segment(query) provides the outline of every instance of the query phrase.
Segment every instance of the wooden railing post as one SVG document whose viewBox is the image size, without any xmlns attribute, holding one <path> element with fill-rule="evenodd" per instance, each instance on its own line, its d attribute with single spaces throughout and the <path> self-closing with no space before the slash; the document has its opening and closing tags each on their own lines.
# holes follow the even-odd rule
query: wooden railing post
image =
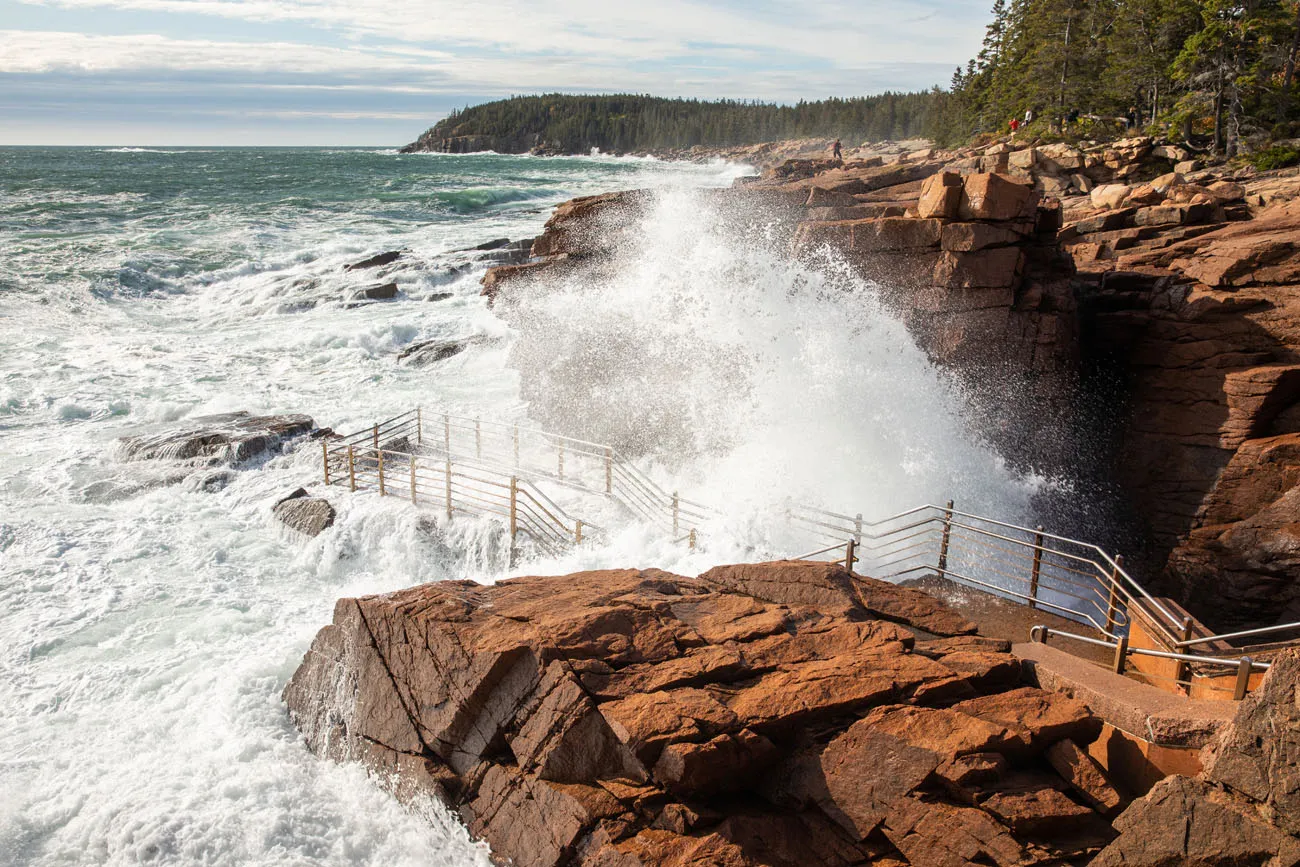
<svg viewBox="0 0 1300 867">
<path fill-rule="evenodd" d="M 562 440 L 558 444 L 558 467 L 558 480 L 564 480 L 564 445 Z"/>
<path fill-rule="evenodd" d="M 692 528 L 689 533 L 689 550 L 694 551 L 697 545 L 697 536 L 696 529 Z"/>
<path fill-rule="evenodd" d="M 517 470 L 520 464 L 520 434 L 518 425 L 516 424 L 513 429 L 514 465 Z"/>
<path fill-rule="evenodd" d="M 1035 533 L 1028 607 L 1034 610 L 1037 606 L 1037 599 L 1041 570 L 1043 547 L 1043 527 L 1038 525 Z"/>
<path fill-rule="evenodd" d="M 1234 690 L 1234 701 L 1242 701 L 1246 696 L 1249 690 L 1249 683 L 1253 666 L 1253 660 L 1249 657 L 1242 657 L 1238 666 Z"/>
<path fill-rule="evenodd" d="M 350 486 L 351 491 L 355 492 L 357 489 L 355 468 L 354 449 L 352 445 L 348 445 L 348 466 Z"/>
<path fill-rule="evenodd" d="M 1125 671 L 1126 667 L 1126 663 L 1129 647 L 1129 640 L 1126 635 L 1120 638 L 1115 650 L 1112 666 L 1114 673 L 1122 675 Z"/>
<path fill-rule="evenodd" d="M 380 451 L 380 446 L 379 425 L 375 424 L 373 427 L 373 447 L 376 452 Z"/>
<path fill-rule="evenodd" d="M 384 472 L 384 452 L 381 450 L 376 450 L 377 460 L 378 479 L 379 495 L 382 497 L 386 495 Z"/>
<path fill-rule="evenodd" d="M 481 420 L 476 418 L 475 425 L 476 458 L 480 460 L 482 459 L 482 445 L 481 424 Z"/>
<path fill-rule="evenodd" d="M 444 413 L 444 449 L 446 454 L 450 459 L 451 451 L 451 443 L 450 420 L 448 414 Z"/>
<path fill-rule="evenodd" d="M 1107 634 L 1113 634 L 1117 624 L 1119 597 L 1119 584 L 1123 561 L 1123 555 L 1116 555 L 1110 577 L 1106 619 L 1106 630 Z"/>
<path fill-rule="evenodd" d="M 330 470 L 329 451 L 328 439 L 322 439 L 323 461 L 324 482 L 327 486 L 331 484 Z"/>
<path fill-rule="evenodd" d="M 580 545 L 583 540 L 582 529 L 583 531 L 583 525 L 581 520 L 575 520 L 575 544 Z"/>
<path fill-rule="evenodd" d="M 856 553 L 856 548 L 857 542 L 853 539 L 849 539 L 846 545 L 846 555 L 844 563 L 845 569 L 851 573 L 857 560 Z"/>
<path fill-rule="evenodd" d="M 416 458 L 413 454 L 410 458 L 410 491 L 412 504 L 417 504 L 417 463 Z"/>
<path fill-rule="evenodd" d="M 679 532 L 680 501 L 678 493 L 674 492 L 672 496 L 672 531 L 675 539 Z"/>
<path fill-rule="evenodd" d="M 944 514 L 942 533 L 937 572 L 940 578 L 946 577 L 948 562 L 948 557 L 951 535 L 951 526 L 954 501 L 948 500 Z"/>
<path fill-rule="evenodd" d="M 453 512 L 452 499 L 452 464 L 449 458 L 445 461 L 445 489 L 446 515 L 449 521 L 452 517 Z"/>
<path fill-rule="evenodd" d="M 607 447 L 605 451 L 605 472 L 606 494 L 612 494 L 612 488 L 613 453 L 612 448 Z"/>
<path fill-rule="evenodd" d="M 854 540 L 856 544 L 861 545 L 862 541 L 863 527 L 863 517 L 861 513 L 859 513 L 855 516 L 854 523 Z"/>
<path fill-rule="evenodd" d="M 422 444 L 422 408 L 418 406 L 416 410 L 417 432 L 417 444 Z"/>
</svg>

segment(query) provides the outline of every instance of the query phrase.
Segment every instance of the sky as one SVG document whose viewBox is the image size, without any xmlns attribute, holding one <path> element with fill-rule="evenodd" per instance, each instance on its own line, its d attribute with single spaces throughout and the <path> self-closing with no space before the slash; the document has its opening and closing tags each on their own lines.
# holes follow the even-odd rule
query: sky
<svg viewBox="0 0 1300 867">
<path fill-rule="evenodd" d="M 516 94 L 610 92 L 783 102 L 924 88 L 949 82 L 953 70 L 978 50 L 991 0 L 654 0 L 218 0 L 0 0 L 0 145 L 401 145 L 456 108 Z"/>
</svg>

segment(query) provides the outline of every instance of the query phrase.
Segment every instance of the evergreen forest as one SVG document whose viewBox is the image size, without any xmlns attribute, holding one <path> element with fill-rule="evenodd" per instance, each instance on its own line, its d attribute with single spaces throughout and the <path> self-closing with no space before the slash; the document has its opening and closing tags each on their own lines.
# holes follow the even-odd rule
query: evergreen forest
<svg viewBox="0 0 1300 867">
<path fill-rule="evenodd" d="M 995 0 L 980 53 L 955 72 L 947 88 L 780 105 L 759 102 L 669 99 L 640 95 L 560 95 L 522 96 L 478 105 L 453 113 L 425 134 L 432 140 L 481 135 L 512 142 L 535 141 L 552 150 L 578 154 L 594 148 L 615 152 L 650 151 L 695 146 L 733 146 L 793 138 L 842 138 L 846 143 L 926 137 L 948 146 L 1007 132 L 1010 119 L 1032 118 L 1030 133 L 1046 137 L 1116 138 L 1134 127 L 1186 141 L 1228 157 L 1300 135 L 1300 102 L 1296 79 L 1297 54 L 1300 49 L 1300 0 Z"/>
</svg>

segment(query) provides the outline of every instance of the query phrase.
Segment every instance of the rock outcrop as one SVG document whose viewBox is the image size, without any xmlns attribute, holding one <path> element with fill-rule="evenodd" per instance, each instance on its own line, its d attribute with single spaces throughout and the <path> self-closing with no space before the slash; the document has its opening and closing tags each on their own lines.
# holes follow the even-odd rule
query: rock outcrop
<svg viewBox="0 0 1300 867">
<path fill-rule="evenodd" d="M 1114 836 L 1107 819 L 1119 798 L 1083 750 L 1101 726 L 1081 702 L 1019 684 L 1019 666 L 1002 642 L 979 637 L 962 617 L 921 592 L 852 575 L 836 565 L 789 562 L 717 568 L 693 579 L 654 570 L 593 572 L 553 578 L 516 578 L 491 587 L 452 581 L 337 603 L 333 624 L 322 629 L 283 695 L 310 748 L 331 758 L 361 760 L 401 797 L 430 793 L 458 810 L 472 833 L 489 841 L 497 858 L 520 866 L 573 865 L 1002 865 L 1078 862 L 1106 846 Z"/>
<path fill-rule="evenodd" d="M 306 415 L 255 416 L 243 411 L 193 418 L 174 428 L 163 432 L 122 438 L 118 443 L 119 455 L 126 460 L 173 460 L 213 466 L 221 464 L 236 465 L 277 452 L 289 441 L 315 431 L 314 421 Z"/>
<path fill-rule="evenodd" d="M 288 527 L 310 537 L 315 537 L 333 525 L 336 517 L 335 511 L 329 502 L 322 498 L 311 497 L 305 489 L 299 488 L 275 504 L 272 511 L 276 518 Z"/>
<path fill-rule="evenodd" d="M 1172 776 L 1157 784 L 1146 797 L 1130 806 L 1114 823 L 1119 835 L 1092 863 L 1096 867 L 1164 867 L 1170 865 L 1289 867 L 1300 863 L 1300 710 L 1296 702 L 1300 683 L 1300 655 L 1294 651 L 1276 660 L 1261 686 L 1242 702 L 1236 718 L 1203 753 L 1204 772 L 1195 778 Z"/>
</svg>

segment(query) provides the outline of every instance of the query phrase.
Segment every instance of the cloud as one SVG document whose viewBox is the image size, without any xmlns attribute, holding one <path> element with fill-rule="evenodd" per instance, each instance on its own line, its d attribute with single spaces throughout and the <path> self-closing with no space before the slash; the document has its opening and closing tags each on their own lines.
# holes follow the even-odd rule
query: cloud
<svg viewBox="0 0 1300 867">
<path fill-rule="evenodd" d="M 160 105 L 178 113 L 283 125 L 301 121 L 359 123 L 374 117 L 393 126 L 410 120 L 414 132 L 452 107 L 513 94 L 548 92 L 631 92 L 702 98 L 741 98 L 783 102 L 928 87 L 949 80 L 952 69 L 978 48 L 988 0 L 809 0 L 797 7 L 772 0 L 659 0 L 653 3 L 613 3 L 608 0 L 483 0 L 475 4 L 446 0 L 0 0 L 0 11 L 9 29 L 0 30 L 0 102 L 11 128 L 39 117 L 156 117 Z"/>
<path fill-rule="evenodd" d="M 666 59 L 685 52 L 687 45 L 705 38 L 717 44 L 827 60 L 850 69 L 877 62 L 958 63 L 975 47 L 985 18 L 984 6 L 957 0 L 921 0 L 902 7 L 893 0 L 805 3 L 796 7 L 702 2 L 698 0 L 659 0 L 653 3 L 612 3 L 607 0 L 496 0 L 474 3 L 455 0 L 113 0 L 26 0 L 29 4 L 71 9 L 97 8 L 222 17 L 252 22 L 293 22 L 362 37 L 512 53 L 618 58 L 624 61 Z M 923 26 L 930 12 L 944 15 L 943 27 Z"/>
</svg>

